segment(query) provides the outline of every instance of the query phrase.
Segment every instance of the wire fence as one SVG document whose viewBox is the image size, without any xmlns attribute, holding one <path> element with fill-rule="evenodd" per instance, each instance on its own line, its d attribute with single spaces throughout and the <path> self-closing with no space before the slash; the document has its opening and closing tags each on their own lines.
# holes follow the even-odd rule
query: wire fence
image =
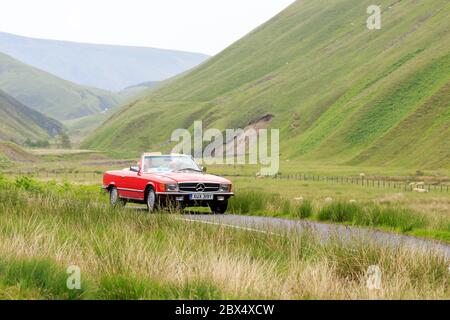
<svg viewBox="0 0 450 320">
<path fill-rule="evenodd" d="M 302 174 L 290 174 L 286 175 L 280 174 L 274 177 L 275 179 L 294 180 L 302 181 L 325 182 L 333 184 L 340 184 L 357 185 L 363 187 L 381 188 L 396 189 L 404 191 L 431 192 L 450 192 L 450 184 L 446 181 L 437 180 L 435 181 L 425 181 L 409 177 L 405 177 L 403 181 L 396 180 L 392 180 L 392 178 L 377 178 L 365 177 L 343 176 L 326 176 Z"/>
<path fill-rule="evenodd" d="M 293 180 L 301 181 L 322 182 L 332 184 L 344 184 L 365 187 L 377 188 L 396 189 L 400 191 L 411 192 L 450 192 L 450 182 L 446 180 L 426 181 L 421 180 L 416 177 L 402 177 L 403 180 L 395 180 L 391 177 L 378 177 L 374 178 L 370 177 L 340 176 L 326 176 L 307 174 L 279 174 L 273 177 L 258 177 L 254 175 L 243 175 L 223 174 L 223 176 L 234 177 L 252 177 L 264 179 Z M 52 180 L 77 181 L 96 181 L 101 182 L 104 171 L 96 170 L 85 170 L 87 171 L 68 169 L 35 169 L 12 171 L 9 172 L 5 171 L 2 173 L 13 176 L 26 176 L 32 178 Z"/>
<path fill-rule="evenodd" d="M 53 180 L 66 180 L 68 181 L 73 180 L 77 181 L 81 180 L 96 181 L 101 181 L 103 175 L 103 171 L 96 170 L 84 171 L 65 169 L 59 169 L 49 170 L 43 169 L 35 170 L 31 169 L 31 170 L 4 171 L 3 174 L 15 177 L 25 176 L 31 178 Z"/>
</svg>

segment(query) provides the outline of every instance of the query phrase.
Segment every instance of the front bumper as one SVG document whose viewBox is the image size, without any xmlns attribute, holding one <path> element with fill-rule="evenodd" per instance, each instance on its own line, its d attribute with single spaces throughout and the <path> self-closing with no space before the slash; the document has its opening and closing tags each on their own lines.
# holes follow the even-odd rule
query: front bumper
<svg viewBox="0 0 450 320">
<path fill-rule="evenodd" d="M 173 203 L 174 202 L 181 203 L 186 206 L 206 206 L 212 202 L 218 202 L 227 201 L 230 197 L 235 196 L 233 192 L 226 193 L 224 192 L 212 192 L 210 193 L 206 192 L 206 194 L 212 194 L 213 198 L 208 200 L 204 200 L 190 199 L 190 195 L 195 193 L 185 192 L 157 192 L 158 197 L 163 201 L 167 200 Z"/>
<path fill-rule="evenodd" d="M 180 196 L 188 196 L 192 194 L 196 194 L 193 192 L 156 192 L 157 195 L 161 195 Z M 226 196 L 230 196 L 228 197 L 234 196 L 234 193 L 232 192 L 204 192 L 207 194 L 212 194 L 215 196 L 221 196 L 219 195 Z M 201 194 L 200 192 L 199 194 Z"/>
</svg>

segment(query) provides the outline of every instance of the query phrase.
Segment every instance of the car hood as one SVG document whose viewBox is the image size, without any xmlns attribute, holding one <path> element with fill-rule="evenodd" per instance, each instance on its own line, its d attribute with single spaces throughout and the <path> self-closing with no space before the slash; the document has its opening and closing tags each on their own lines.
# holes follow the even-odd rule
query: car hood
<svg viewBox="0 0 450 320">
<path fill-rule="evenodd" d="M 177 183 L 188 182 L 205 182 L 225 184 L 230 184 L 231 182 L 227 179 L 217 176 L 209 174 L 201 173 L 195 173 L 191 172 L 189 173 L 171 172 L 166 173 L 159 173 L 155 175 L 160 177 L 170 179 Z"/>
</svg>

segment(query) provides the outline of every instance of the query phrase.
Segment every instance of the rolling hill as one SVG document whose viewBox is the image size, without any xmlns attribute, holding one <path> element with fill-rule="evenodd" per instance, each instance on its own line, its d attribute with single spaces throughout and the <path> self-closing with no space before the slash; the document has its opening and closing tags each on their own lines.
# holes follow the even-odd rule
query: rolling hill
<svg viewBox="0 0 450 320">
<path fill-rule="evenodd" d="M 447 0 L 425 1 L 379 1 L 382 11 L 382 30 L 370 30 L 366 27 L 368 0 L 307 0 L 297 2 L 219 54 L 193 70 L 159 87 L 115 114 L 84 141 L 84 147 L 99 149 L 134 150 L 169 149 L 167 142 L 175 128 L 192 128 L 193 121 L 202 119 L 205 127 L 214 127 L 219 129 L 243 127 L 269 114 L 274 116 L 269 125 L 280 130 L 282 158 L 318 161 L 325 164 L 351 164 L 377 166 L 398 166 L 412 168 L 450 168 L 450 32 L 450 4 Z"/>
<path fill-rule="evenodd" d="M 0 90 L 0 140 L 13 141 L 17 143 L 21 143 L 28 138 L 31 140 L 46 140 L 60 133 L 64 130 L 62 124 L 55 120 L 47 117 L 34 110 L 29 108 L 10 96 Z"/>
<path fill-rule="evenodd" d="M 30 66 L 18 61 L 7 55 L 0 53 L 0 88 L 24 104 L 46 115 L 59 120 L 65 120 L 77 118 L 96 113 L 109 109 L 117 104 L 117 96 L 111 92 L 94 88 L 79 85 L 59 78 L 51 74 Z"/>
<path fill-rule="evenodd" d="M 157 86 L 160 82 L 147 82 L 135 85 L 126 88 L 117 93 L 116 97 L 119 104 L 117 106 L 99 113 L 92 114 L 82 117 L 63 121 L 63 123 L 67 128 L 72 141 L 78 143 L 98 127 L 112 115 L 120 109 L 120 105 L 137 99 Z"/>
<path fill-rule="evenodd" d="M 149 89 L 153 89 L 158 86 L 161 82 L 153 81 L 148 81 L 150 82 L 145 82 L 130 86 L 125 88 L 119 92 L 118 91 L 118 96 L 119 102 L 126 103 L 132 100 L 137 98 L 144 93 L 149 91 Z"/>
<path fill-rule="evenodd" d="M 160 81 L 176 75 L 189 69 L 206 60 L 208 56 L 203 54 L 179 51 L 140 47 L 105 45 L 90 44 L 29 38 L 0 32 L 0 51 L 5 53 L 25 63 L 46 71 L 64 79 L 81 84 L 101 88 L 112 91 L 119 91 L 127 87 L 140 83 L 151 81 Z"/>
</svg>

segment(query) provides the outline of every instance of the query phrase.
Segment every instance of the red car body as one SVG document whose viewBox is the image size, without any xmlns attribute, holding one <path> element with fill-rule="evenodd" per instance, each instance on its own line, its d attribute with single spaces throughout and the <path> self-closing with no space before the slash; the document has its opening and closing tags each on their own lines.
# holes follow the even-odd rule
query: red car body
<svg viewBox="0 0 450 320">
<path fill-rule="evenodd" d="M 169 206 L 174 206 L 180 208 L 195 206 L 209 206 L 214 213 L 224 213 L 227 207 L 228 199 L 234 195 L 232 191 L 232 183 L 228 179 L 210 174 L 206 174 L 203 170 L 184 172 L 171 171 L 159 172 L 145 172 L 142 167 L 145 157 L 155 158 L 162 157 L 192 157 L 179 155 L 174 156 L 168 155 L 143 154 L 138 167 L 133 167 L 121 170 L 111 171 L 105 172 L 103 178 L 103 189 L 107 190 L 110 194 L 111 205 L 115 205 L 119 202 L 123 204 L 127 202 L 143 203 L 148 205 L 151 212 L 154 209 L 150 207 L 148 201 L 149 194 L 155 197 L 156 205 L 160 207 Z"/>
</svg>

